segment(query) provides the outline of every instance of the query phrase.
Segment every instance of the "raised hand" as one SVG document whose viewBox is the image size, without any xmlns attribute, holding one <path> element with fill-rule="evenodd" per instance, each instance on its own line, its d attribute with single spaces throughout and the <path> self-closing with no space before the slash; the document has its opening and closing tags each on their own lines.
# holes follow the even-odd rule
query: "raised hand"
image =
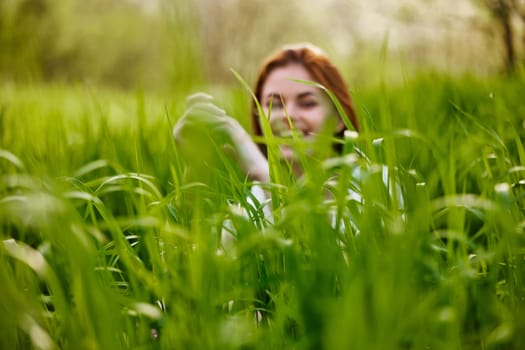
<svg viewBox="0 0 525 350">
<path fill-rule="evenodd" d="M 268 181 L 269 177 L 267 160 L 254 142 L 238 121 L 227 115 L 225 111 L 214 104 L 211 96 L 204 93 L 198 93 L 187 97 L 187 110 L 174 126 L 173 133 L 178 149 L 182 156 L 193 161 L 206 160 L 201 148 L 196 149 L 196 144 L 203 146 L 202 141 L 215 143 L 217 149 L 235 158 L 243 172 L 252 180 Z"/>
</svg>

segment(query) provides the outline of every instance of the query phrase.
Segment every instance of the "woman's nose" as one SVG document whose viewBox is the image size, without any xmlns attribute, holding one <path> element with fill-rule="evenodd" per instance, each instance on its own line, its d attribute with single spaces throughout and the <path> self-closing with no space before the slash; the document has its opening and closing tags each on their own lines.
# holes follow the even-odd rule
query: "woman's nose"
<svg viewBox="0 0 525 350">
<path fill-rule="evenodd" d="M 293 104 L 289 104 L 282 108 L 279 116 L 282 122 L 289 128 L 290 128 L 292 123 L 293 125 L 297 120 L 298 119 L 297 110 Z"/>
<path fill-rule="evenodd" d="M 284 108 L 282 108 L 273 112 L 272 113 L 272 117 L 270 118 L 273 130 L 279 133 L 290 130 L 295 123 L 295 118 L 294 114 Z"/>
</svg>

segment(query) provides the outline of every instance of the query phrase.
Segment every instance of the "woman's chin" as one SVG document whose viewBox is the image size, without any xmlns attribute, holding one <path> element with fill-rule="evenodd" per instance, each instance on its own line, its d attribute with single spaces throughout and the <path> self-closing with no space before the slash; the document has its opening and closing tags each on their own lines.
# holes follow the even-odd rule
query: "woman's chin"
<svg viewBox="0 0 525 350">
<path fill-rule="evenodd" d="M 292 170 L 296 177 L 300 177 L 303 173 L 303 169 L 298 159 L 297 153 L 291 147 L 287 146 L 282 146 L 281 148 L 280 146 L 280 151 L 281 161 L 292 167 Z"/>
<path fill-rule="evenodd" d="M 280 149 L 280 153 L 281 159 L 288 162 L 296 160 L 297 157 L 295 153 L 290 146 L 281 146 Z"/>
</svg>

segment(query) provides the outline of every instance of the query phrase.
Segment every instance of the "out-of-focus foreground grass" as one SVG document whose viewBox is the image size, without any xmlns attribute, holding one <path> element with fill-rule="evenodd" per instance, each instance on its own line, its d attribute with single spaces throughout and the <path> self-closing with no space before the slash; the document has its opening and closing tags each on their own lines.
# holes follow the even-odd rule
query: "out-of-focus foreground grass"
<svg viewBox="0 0 525 350">
<path fill-rule="evenodd" d="M 286 170 L 277 175 L 288 186 L 272 185 L 274 223 L 264 228 L 259 212 L 248 205 L 249 186 L 226 157 L 191 177 L 172 140 L 171 127 L 184 109 L 182 96 L 167 98 L 140 93 L 128 94 L 79 87 L 3 85 L 0 91 L 0 285 L 0 347 L 8 349 L 42 348 L 219 348 L 440 349 L 515 349 L 525 346 L 524 175 L 523 74 L 510 78 L 455 78 L 428 73 L 408 79 L 401 87 L 385 86 L 352 92 L 363 128 L 359 138 L 350 140 L 368 154 L 370 174 L 362 180 L 363 209 L 357 212 L 346 196 L 350 184 L 349 171 L 364 161 L 349 156 L 327 163 L 308 165 L 302 181 L 288 183 Z M 247 126 L 248 93 L 232 89 L 221 92 L 216 101 Z M 384 193 L 373 164 L 388 164 L 404 196 L 404 211 Z M 220 238 L 223 227 L 233 228 L 237 239 L 233 250 L 223 250 Z M 202 150 L 208 142 L 205 136 L 192 144 Z M 327 203 L 326 191 L 334 194 Z M 335 225 L 328 218 L 335 214 Z"/>
</svg>

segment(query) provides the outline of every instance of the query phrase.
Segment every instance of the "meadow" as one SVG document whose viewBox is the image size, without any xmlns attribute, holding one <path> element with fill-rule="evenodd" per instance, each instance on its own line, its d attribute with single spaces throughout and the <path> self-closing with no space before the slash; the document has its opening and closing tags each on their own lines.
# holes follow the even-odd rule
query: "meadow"
<svg viewBox="0 0 525 350">
<path fill-rule="evenodd" d="M 510 76 L 478 77 L 425 72 L 408 77 L 400 84 L 381 84 L 351 91 L 362 128 L 359 136 L 345 139 L 346 154 L 328 161 L 307 163 L 304 177 L 295 181 L 286 169 L 272 162 L 272 224 L 247 202 L 252 184 L 242 177 L 229 157 L 221 157 L 206 136 L 194 140 L 193 146 L 209 163 L 188 164 L 181 159 L 172 137 L 172 126 L 185 110 L 184 94 L 167 96 L 88 88 L 83 85 L 2 84 L 0 93 L 0 348 L 5 349 L 476 349 L 519 349 L 525 347 L 525 106 L 523 99 L 525 76 L 522 71 Z M 216 102 L 248 128 L 249 92 L 240 85 L 214 91 Z M 403 207 L 384 193 L 377 169 L 386 164 L 405 199 Z M 363 206 L 357 211 L 346 196 L 356 165 L 370 170 L 360 184 Z M 237 237 L 233 251 L 221 247 L 221 237 L 226 221 Z M 366 157 L 355 156 L 354 149 L 360 148 Z M 335 214 L 335 225 L 328 218 Z"/>
</svg>

